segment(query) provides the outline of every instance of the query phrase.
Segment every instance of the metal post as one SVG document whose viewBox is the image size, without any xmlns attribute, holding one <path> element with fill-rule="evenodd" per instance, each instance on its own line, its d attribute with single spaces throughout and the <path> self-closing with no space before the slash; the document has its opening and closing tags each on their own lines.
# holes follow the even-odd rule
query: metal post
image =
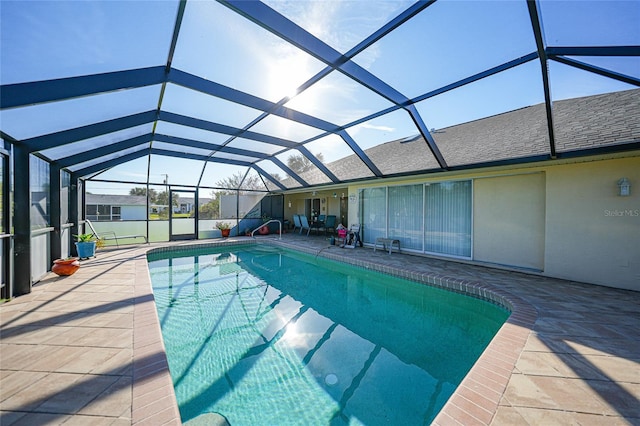
<svg viewBox="0 0 640 426">
<path fill-rule="evenodd" d="M 14 186 L 15 190 L 14 195 L 14 229 L 15 235 L 14 252 L 15 282 L 14 291 L 16 296 L 30 293 L 32 284 L 31 267 L 31 229 L 30 206 L 30 175 L 29 152 L 26 146 L 17 144 L 13 146 L 14 154 Z"/>
<path fill-rule="evenodd" d="M 50 250 L 52 259 L 57 259 L 61 257 L 62 253 L 61 243 L 62 245 L 61 201 L 60 193 L 61 189 L 61 168 L 55 164 L 50 164 L 50 214 L 50 224 L 55 230 L 51 233 L 50 244 Z"/>
<path fill-rule="evenodd" d="M 79 193 L 80 187 L 79 180 L 78 176 L 72 173 L 71 176 L 71 184 L 69 197 L 70 199 L 69 222 L 73 223 L 71 230 L 71 235 L 77 235 L 81 234 L 79 226 L 79 219 L 82 214 L 79 210 Z M 69 252 L 71 256 L 72 255 L 77 255 L 75 244 L 72 244 Z"/>
</svg>

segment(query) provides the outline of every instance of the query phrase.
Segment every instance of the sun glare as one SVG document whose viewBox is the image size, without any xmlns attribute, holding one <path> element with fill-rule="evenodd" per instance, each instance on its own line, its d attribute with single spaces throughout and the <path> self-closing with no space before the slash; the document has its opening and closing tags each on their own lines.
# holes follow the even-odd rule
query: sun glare
<svg viewBox="0 0 640 426">
<path fill-rule="evenodd" d="M 311 67 L 307 58 L 300 54 L 290 54 L 285 57 L 275 62 L 271 68 L 269 76 L 269 90 L 272 98 L 281 99 L 286 97 L 289 101 L 298 94 L 297 90 L 301 84 L 305 82 L 312 73 Z"/>
</svg>

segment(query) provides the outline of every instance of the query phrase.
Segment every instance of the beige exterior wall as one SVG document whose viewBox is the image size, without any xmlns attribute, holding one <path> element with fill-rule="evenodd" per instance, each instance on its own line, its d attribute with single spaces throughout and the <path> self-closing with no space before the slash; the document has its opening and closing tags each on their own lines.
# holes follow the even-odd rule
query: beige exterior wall
<svg viewBox="0 0 640 426">
<path fill-rule="evenodd" d="M 360 188 L 368 187 L 466 179 L 474 179 L 474 261 L 489 262 L 509 266 L 538 269 L 542 275 L 613 287 L 640 291 L 640 151 L 609 159 L 585 158 L 571 162 L 557 161 L 544 166 L 528 165 L 432 175 L 418 176 L 402 179 L 391 179 L 350 186 L 348 193 L 356 198 Z M 631 196 L 621 197 L 617 195 L 617 180 L 626 176 L 631 183 Z M 350 223 L 357 223 L 359 204 L 357 198 L 349 206 Z"/>
<path fill-rule="evenodd" d="M 545 275 L 640 291 L 640 157 L 598 161 L 547 168 L 547 211 L 545 261 Z M 632 184 L 630 197 L 617 196 L 617 180 L 626 176 Z"/>
<path fill-rule="evenodd" d="M 473 258 L 477 261 L 534 269 L 540 271 L 544 270 L 545 218 L 545 174 L 540 172 L 526 174 L 474 179 L 473 188 Z"/>
</svg>

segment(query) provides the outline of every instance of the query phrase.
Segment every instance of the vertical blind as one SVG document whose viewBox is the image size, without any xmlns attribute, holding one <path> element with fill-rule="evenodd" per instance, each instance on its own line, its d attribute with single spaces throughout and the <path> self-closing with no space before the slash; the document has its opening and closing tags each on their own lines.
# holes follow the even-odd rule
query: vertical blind
<svg viewBox="0 0 640 426">
<path fill-rule="evenodd" d="M 361 222 L 363 226 L 363 242 L 368 243 L 373 243 L 377 237 L 386 237 L 386 228 L 387 224 L 386 211 L 386 188 L 367 188 L 362 190 L 360 194 L 361 206 Z"/>
<path fill-rule="evenodd" d="M 363 239 L 364 243 L 374 243 L 377 237 L 387 237 L 401 240 L 401 248 L 424 252 L 471 258 L 472 181 L 447 182 L 364 189 L 360 191 L 361 205 L 361 222 L 364 226 Z"/>
<path fill-rule="evenodd" d="M 456 256 L 471 257 L 471 181 L 456 181 L 431 184 L 425 184 L 425 251 Z"/>
<path fill-rule="evenodd" d="M 415 185 L 397 186 L 388 188 L 389 231 L 389 235 L 401 241 L 401 247 L 423 251 L 423 234 L 422 230 L 423 222 L 423 186 L 419 184 Z"/>
</svg>

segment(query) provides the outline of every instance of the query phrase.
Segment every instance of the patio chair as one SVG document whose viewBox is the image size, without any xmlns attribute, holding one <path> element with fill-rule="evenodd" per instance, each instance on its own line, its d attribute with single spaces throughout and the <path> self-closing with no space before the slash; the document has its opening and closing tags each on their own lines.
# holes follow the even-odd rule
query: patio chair
<svg viewBox="0 0 640 426">
<path fill-rule="evenodd" d="M 144 235 L 118 235 L 113 231 L 106 231 L 100 234 L 98 233 L 89 219 L 85 219 L 85 224 L 88 225 L 91 231 L 96 239 L 106 241 L 111 240 L 115 240 L 117 248 L 119 245 L 118 239 L 133 239 L 142 238 L 145 240 L 145 244 L 148 244 L 148 238 Z"/>
<path fill-rule="evenodd" d="M 304 229 L 307 229 L 307 236 L 309 235 L 311 228 L 308 221 L 307 217 L 303 215 L 300 215 L 299 217 L 301 224 L 300 235 Z"/>
<path fill-rule="evenodd" d="M 293 232 L 295 232 L 296 228 L 300 228 L 301 231 L 302 227 L 301 220 L 299 215 L 295 214 L 294 216 L 293 214 L 293 219 L 294 225 Z"/>
<path fill-rule="evenodd" d="M 336 219 L 338 218 L 334 215 L 328 215 L 326 219 L 323 227 L 325 235 L 326 235 L 328 230 L 331 229 L 333 234 L 334 232 L 335 234 Z"/>
<path fill-rule="evenodd" d="M 325 225 L 325 215 L 319 215 L 316 220 L 310 223 L 310 230 L 314 230 L 318 234 L 322 228 L 323 229 Z"/>
</svg>

